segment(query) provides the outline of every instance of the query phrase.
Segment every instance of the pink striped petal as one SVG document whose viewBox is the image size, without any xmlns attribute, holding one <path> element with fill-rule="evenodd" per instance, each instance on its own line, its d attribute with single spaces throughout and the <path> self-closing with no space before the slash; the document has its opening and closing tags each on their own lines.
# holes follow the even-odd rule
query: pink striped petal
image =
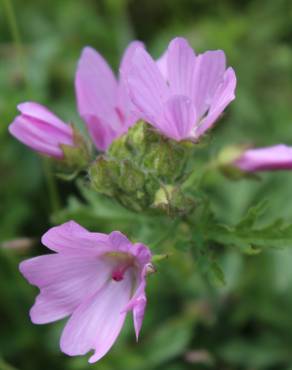
<svg viewBox="0 0 292 370">
<path fill-rule="evenodd" d="M 119 130 L 112 128 L 112 121 L 110 124 L 107 120 L 110 116 L 106 116 L 102 118 L 98 116 L 88 115 L 84 115 L 83 118 L 85 121 L 90 135 L 95 145 L 98 149 L 102 151 L 106 151 L 111 144 L 114 139 L 118 136 Z M 116 117 L 113 121 L 117 122 Z"/>
<path fill-rule="evenodd" d="M 137 48 L 132 59 L 132 67 L 127 76 L 127 81 L 131 98 L 136 107 L 144 120 L 148 121 L 154 124 L 156 123 L 156 118 L 160 115 L 163 108 L 164 101 L 167 99 L 168 93 L 167 86 L 157 66 L 149 54 L 143 48 Z"/>
<path fill-rule="evenodd" d="M 76 72 L 75 85 L 78 107 L 79 112 L 81 116 L 86 115 L 95 115 L 102 116 L 110 112 L 115 105 L 117 93 L 117 81 L 112 71 L 102 56 L 92 48 L 88 47 L 83 49 Z"/>
<path fill-rule="evenodd" d="M 196 60 L 196 65 L 195 67 L 193 85 L 194 89 L 193 93 L 195 106 L 197 111 L 198 117 L 202 117 L 210 107 L 212 101 L 219 84 L 222 83 L 225 70 L 226 66 L 225 56 L 224 51 L 218 50 L 216 51 L 208 51 L 198 56 Z"/>
<path fill-rule="evenodd" d="M 125 51 L 122 57 L 122 59 L 120 65 L 119 71 L 121 75 L 126 74 L 128 73 L 131 68 L 132 60 L 134 55 L 137 48 L 141 48 L 143 49 L 145 48 L 143 43 L 139 41 L 132 41 L 128 46 Z"/>
<path fill-rule="evenodd" d="M 281 170 L 288 170 L 292 169 L 292 147 L 291 147 L 282 144 L 274 146 L 261 148 L 250 149 L 246 150 L 240 158 L 233 163 L 242 170 L 251 172 L 258 171 Z"/>
<path fill-rule="evenodd" d="M 63 122 L 52 113 L 40 104 L 31 102 L 28 102 L 17 105 L 22 115 L 17 116 L 13 122 L 9 125 L 9 132 L 21 142 L 36 151 L 49 156 L 61 159 L 64 155 L 61 146 L 62 144 L 74 146 L 73 131 L 71 127 Z"/>
<path fill-rule="evenodd" d="M 111 272 L 111 268 L 110 264 L 92 257 L 85 257 L 57 254 L 45 255 L 33 258 L 25 261 L 20 264 L 20 271 L 30 283 L 40 288 L 41 292 L 36 299 L 35 303 L 31 309 L 30 314 L 32 322 L 39 324 L 49 323 L 63 318 L 71 314 L 83 300 L 101 288 L 105 281 L 109 279 Z"/>
<path fill-rule="evenodd" d="M 156 60 L 156 64 L 165 81 L 168 81 L 168 55 L 167 57 L 168 52 L 166 51 Z"/>
<path fill-rule="evenodd" d="M 44 106 L 38 103 L 34 102 L 23 102 L 25 103 L 20 103 L 17 107 L 18 110 L 24 115 L 29 117 L 34 118 L 37 120 L 45 122 L 68 134 L 68 135 L 72 135 L 72 131 L 71 127 L 67 124 L 66 124 Z"/>
<path fill-rule="evenodd" d="M 115 231 L 109 234 L 109 241 L 111 244 L 111 246 L 114 250 L 127 252 L 132 250 L 132 244 L 127 237 L 120 232 L 119 231 Z"/>
<path fill-rule="evenodd" d="M 63 253 L 67 254 L 71 254 L 83 256 L 91 256 L 95 255 L 97 256 L 106 252 L 108 252 L 109 246 L 108 240 L 108 236 L 105 234 L 93 232 L 90 232 L 73 221 L 69 221 L 59 226 L 56 226 L 52 228 L 45 233 L 42 238 L 42 243 L 47 247 L 54 251 Z"/>
<path fill-rule="evenodd" d="M 89 362 L 94 363 L 104 356 L 112 346 L 119 334 L 124 323 L 126 313 L 121 312 L 123 308 L 130 298 L 132 287 L 132 278 L 130 272 L 127 272 L 122 281 L 116 282 L 112 280 L 107 282 L 100 290 L 82 303 L 73 314 L 69 320 L 62 334 L 60 346 L 63 352 L 71 356 L 78 355 L 83 355 L 92 349 L 96 352 L 90 357 Z"/>
<path fill-rule="evenodd" d="M 144 43 L 137 41 L 132 41 L 129 45 L 125 51 L 121 62 L 119 72 L 120 72 L 120 76 L 118 89 L 117 108 L 120 113 L 121 126 L 125 127 L 122 133 L 125 133 L 126 129 L 130 127 L 138 121 L 139 117 L 137 113 L 129 96 L 128 86 L 126 80 L 128 74 L 132 65 L 132 61 L 136 48 L 144 48 Z"/>
<path fill-rule="evenodd" d="M 201 122 L 196 132 L 196 137 L 198 137 L 205 133 L 216 121 L 231 101 L 235 99 L 236 78 L 234 70 L 230 66 L 225 72 L 223 81 L 218 87 L 214 95 L 211 105 L 210 109 L 207 115 Z"/>
<path fill-rule="evenodd" d="M 164 106 L 163 114 L 159 121 L 159 128 L 166 136 L 179 141 L 188 138 L 192 136 L 192 129 L 195 125 L 196 120 L 197 118 L 195 109 L 190 99 L 184 96 L 173 96 L 168 100 Z"/>
<path fill-rule="evenodd" d="M 191 97 L 193 89 L 193 77 L 196 57 L 194 52 L 187 41 L 183 38 L 176 38 L 171 41 L 168 48 L 167 57 L 168 80 L 172 94 L 179 95 L 183 95 Z"/>
<path fill-rule="evenodd" d="M 133 311 L 133 315 L 134 327 L 136 336 L 136 340 L 138 340 L 144 317 L 145 310 L 147 302 L 145 291 L 146 285 L 147 266 L 144 265 L 144 266 L 141 271 L 141 275 L 138 278 L 138 286 L 133 296 L 124 309 L 123 312 L 126 312 L 131 310 Z"/>
<path fill-rule="evenodd" d="M 43 133 L 33 122 L 33 124 L 26 118 L 22 116 L 18 116 L 9 126 L 9 133 L 13 136 L 18 140 L 25 145 L 38 152 L 42 154 L 61 159 L 64 155 L 62 150 L 58 142 L 52 143 L 48 143 L 47 140 L 48 139 L 45 135 L 45 130 Z M 48 125 L 43 124 L 44 127 Z"/>
</svg>

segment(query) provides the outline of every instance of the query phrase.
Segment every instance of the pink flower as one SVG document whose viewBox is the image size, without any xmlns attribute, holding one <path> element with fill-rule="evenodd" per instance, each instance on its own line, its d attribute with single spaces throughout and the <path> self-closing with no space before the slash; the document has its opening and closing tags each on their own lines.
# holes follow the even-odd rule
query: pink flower
<svg viewBox="0 0 292 370">
<path fill-rule="evenodd" d="M 274 170 L 279 170 L 292 169 L 292 148 L 282 144 L 273 146 L 261 148 L 249 149 L 244 152 L 234 163 L 235 166 L 244 171 L 251 172 L 257 171 Z"/>
<path fill-rule="evenodd" d="M 122 234 L 116 231 L 108 235 L 88 231 L 73 221 L 71 221 L 59 226 L 51 228 L 42 238 L 42 243 L 56 253 L 39 256 L 25 261 L 20 264 L 20 271 L 30 283 L 40 288 L 40 292 L 30 312 L 31 320 L 37 324 L 49 323 L 70 316 L 62 334 L 60 343 L 62 351 L 70 356 L 83 355 L 92 350 L 96 351 L 90 358 L 89 363 L 97 361 L 107 353 L 117 338 L 124 323 L 127 311 L 133 310 L 134 325 L 137 339 L 142 324 L 146 302 L 145 290 L 146 280 L 146 271 L 151 259 L 151 251 L 144 245 L 139 243 L 133 244 Z"/>
<path fill-rule="evenodd" d="M 127 73 L 127 80 L 130 96 L 138 111 L 141 118 L 150 123 L 168 137 L 178 141 L 186 139 L 196 140 L 212 126 L 226 107 L 235 97 L 236 77 L 232 68 L 226 69 L 225 55 L 223 51 L 209 51 L 197 56 L 184 38 L 176 38 L 171 41 L 165 54 L 155 63 L 149 54 L 142 48 L 136 48 L 131 61 L 132 66 Z"/>
<path fill-rule="evenodd" d="M 64 155 L 60 145 L 64 144 L 74 146 L 73 137 L 73 132 L 72 127 L 62 121 L 45 107 L 37 103 L 31 102 L 27 102 L 18 105 L 18 110 L 22 113 L 9 125 L 9 132 L 21 142 L 38 152 L 55 158 L 62 159 Z"/>
<path fill-rule="evenodd" d="M 129 98 L 124 78 L 123 77 L 130 67 L 130 62 L 135 49 L 144 45 L 141 42 L 135 41 L 129 45 L 124 54 L 120 66 L 120 73 L 118 81 L 107 63 L 99 53 L 90 47 L 85 47 L 80 58 L 76 74 L 75 85 L 78 109 L 80 115 L 86 123 L 89 132 L 97 148 L 101 150 L 105 150 L 109 147 L 113 140 L 125 133 L 129 127 L 136 123 L 138 118 L 132 111 L 132 104 Z"/>
</svg>

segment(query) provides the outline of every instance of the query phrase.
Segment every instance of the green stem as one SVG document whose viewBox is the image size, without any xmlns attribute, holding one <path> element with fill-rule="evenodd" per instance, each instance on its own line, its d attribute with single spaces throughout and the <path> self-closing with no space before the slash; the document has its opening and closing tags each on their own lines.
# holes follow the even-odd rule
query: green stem
<svg viewBox="0 0 292 370">
<path fill-rule="evenodd" d="M 178 225 L 181 221 L 181 219 L 176 219 L 171 225 L 171 227 L 157 240 L 153 243 L 151 243 L 151 247 L 154 248 L 160 244 L 164 241 L 166 240 L 175 232 Z"/>
<path fill-rule="evenodd" d="M 3 370 L 18 370 L 14 367 L 13 367 L 5 362 L 0 357 L 0 369 Z"/>
<path fill-rule="evenodd" d="M 216 169 L 217 167 L 215 162 L 209 162 L 202 170 L 199 174 L 197 169 L 193 171 L 182 185 L 181 187 L 183 191 L 194 187 L 195 184 L 198 189 L 200 187 L 209 173 L 211 171 Z"/>
<path fill-rule="evenodd" d="M 43 168 L 47 184 L 47 188 L 48 190 L 51 207 L 52 212 L 57 212 L 60 208 L 60 200 L 57 187 L 56 180 L 56 179 L 53 173 L 51 164 L 50 159 L 44 158 L 43 159 Z"/>
<path fill-rule="evenodd" d="M 20 66 L 23 71 L 24 76 L 25 74 L 25 66 L 24 60 L 22 43 L 18 26 L 12 2 L 12 0 L 2 0 L 3 2 L 4 10 L 6 14 L 7 21 L 10 28 L 11 33 L 12 37 L 18 57 Z"/>
</svg>

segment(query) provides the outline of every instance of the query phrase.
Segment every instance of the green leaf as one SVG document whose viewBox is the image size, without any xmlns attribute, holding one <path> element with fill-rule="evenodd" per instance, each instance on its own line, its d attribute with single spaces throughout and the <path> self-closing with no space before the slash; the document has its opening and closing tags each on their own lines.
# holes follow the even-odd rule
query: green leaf
<svg viewBox="0 0 292 370">
<path fill-rule="evenodd" d="M 210 279 L 213 283 L 214 285 L 219 286 L 224 286 L 226 283 L 225 277 L 224 273 L 219 264 L 215 261 L 214 260 L 211 264 L 210 272 L 211 274 Z"/>
<path fill-rule="evenodd" d="M 249 254 L 256 254 L 267 248 L 282 248 L 292 245 L 292 224 L 287 224 L 281 219 L 276 220 L 265 226 L 257 226 L 259 220 L 266 208 L 267 202 L 263 202 L 248 211 L 246 216 L 237 224 L 233 226 L 229 226 L 215 223 L 211 224 L 209 229 L 207 238 L 218 243 L 237 247 L 242 251 Z"/>
</svg>

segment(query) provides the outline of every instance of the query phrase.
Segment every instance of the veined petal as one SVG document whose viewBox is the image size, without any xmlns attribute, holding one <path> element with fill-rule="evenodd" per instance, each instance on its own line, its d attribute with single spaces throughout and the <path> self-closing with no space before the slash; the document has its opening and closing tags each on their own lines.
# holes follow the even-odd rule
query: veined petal
<svg viewBox="0 0 292 370">
<path fill-rule="evenodd" d="M 136 340 L 138 340 L 142 325 L 144 317 L 146 306 L 147 302 L 146 295 L 141 294 L 136 300 L 135 304 L 133 308 L 133 317 Z"/>
<path fill-rule="evenodd" d="M 143 49 L 145 48 L 143 43 L 139 41 L 132 41 L 128 46 L 125 51 L 122 57 L 120 65 L 119 71 L 121 75 L 126 74 L 128 73 L 131 68 L 132 61 L 135 51 L 137 48 L 141 48 Z"/>
<path fill-rule="evenodd" d="M 118 87 L 116 79 L 112 71 L 107 63 L 99 53 L 92 48 L 89 47 L 85 47 L 82 52 L 77 68 L 75 80 L 75 87 L 77 100 L 78 110 L 81 117 L 88 116 L 108 117 L 108 114 L 111 114 L 115 106 L 117 98 L 117 87 Z"/>
<path fill-rule="evenodd" d="M 210 109 L 207 115 L 201 122 L 196 131 L 196 137 L 198 137 L 205 133 L 215 122 L 219 117 L 230 102 L 235 99 L 236 78 L 234 70 L 230 66 L 225 72 L 223 81 L 218 87 L 214 95 L 211 105 Z"/>
<path fill-rule="evenodd" d="M 109 234 L 109 241 L 111 244 L 111 246 L 114 250 L 127 252 L 132 249 L 132 244 L 127 237 L 120 232 L 119 231 L 115 231 Z"/>
<path fill-rule="evenodd" d="M 9 130 L 10 134 L 16 138 L 22 143 L 26 145 L 34 150 L 43 154 L 57 158 L 63 158 L 63 152 L 59 145 L 62 141 L 60 143 L 54 140 L 54 138 L 49 138 L 47 134 L 31 122 L 30 122 L 28 118 L 23 116 L 18 116 L 9 126 Z M 41 125 L 48 128 L 46 124 Z"/>
<path fill-rule="evenodd" d="M 163 113 L 159 121 L 159 129 L 167 136 L 176 140 L 182 140 L 191 137 L 192 133 L 192 129 L 195 125 L 197 117 L 194 105 L 188 97 L 175 95 L 171 98 L 165 103 Z"/>
<path fill-rule="evenodd" d="M 23 115 L 31 117 L 36 119 L 40 121 L 46 122 L 51 125 L 64 132 L 64 134 L 67 133 L 68 135 L 72 135 L 72 131 L 71 127 L 67 124 L 66 124 L 44 106 L 38 103 L 34 102 L 23 102 L 25 103 L 20 103 L 17 107 L 18 109 Z"/>
<path fill-rule="evenodd" d="M 61 225 L 53 227 L 44 234 L 42 238 L 42 243 L 47 247 L 54 251 L 68 254 L 72 254 L 84 256 L 88 256 L 99 255 L 108 252 L 109 249 L 108 236 L 105 234 L 93 232 L 90 232 L 73 221 L 69 221 Z"/>
<path fill-rule="evenodd" d="M 130 96 L 134 104 L 138 110 L 142 118 L 155 125 L 156 119 L 161 113 L 164 102 L 167 98 L 168 94 L 168 88 L 157 66 L 149 54 L 143 48 L 137 48 L 132 59 L 132 66 L 127 76 L 127 80 Z"/>
<path fill-rule="evenodd" d="M 96 293 L 86 300 L 78 307 L 69 320 L 62 334 L 60 346 L 63 352 L 72 356 L 85 354 L 91 350 L 95 351 L 94 355 L 89 360 L 90 363 L 96 362 L 107 353 L 117 338 L 124 323 L 126 313 L 121 313 L 122 309 L 130 299 L 132 287 L 132 279 L 131 272 L 127 272 L 122 281 L 116 282 L 112 280 L 108 282 Z"/>
<path fill-rule="evenodd" d="M 196 62 L 194 74 L 193 85 L 193 93 L 195 106 L 197 111 L 198 117 L 202 117 L 206 112 L 209 108 L 213 99 L 215 93 L 220 83 L 222 83 L 226 65 L 225 55 L 223 51 L 219 50 L 214 51 L 208 51 L 200 55 L 196 58 Z"/>
<path fill-rule="evenodd" d="M 106 116 L 103 118 L 97 116 L 89 115 L 84 115 L 83 118 L 86 124 L 89 133 L 95 145 L 99 150 L 104 151 L 108 149 L 112 142 L 118 135 L 119 129 L 114 130 L 111 126 L 113 125 L 106 120 L 110 117 Z M 114 119 L 115 123 L 117 121 L 116 116 Z"/>
<path fill-rule="evenodd" d="M 73 131 L 71 127 L 63 122 L 45 107 L 37 103 L 31 102 L 18 104 L 18 108 L 21 114 L 15 118 L 13 122 L 9 126 L 9 132 L 21 142 L 34 150 L 46 155 L 60 159 L 64 156 L 63 152 L 60 146 L 62 144 L 74 146 Z"/>
<path fill-rule="evenodd" d="M 167 57 L 168 52 L 167 50 L 156 60 L 156 64 L 165 81 L 168 81 L 168 68 L 167 64 L 168 56 Z"/>
<path fill-rule="evenodd" d="M 132 248 L 132 253 L 135 257 L 140 265 L 141 268 L 143 269 L 144 266 L 151 262 L 152 255 L 148 247 L 145 245 L 141 243 L 135 243 Z"/>
<path fill-rule="evenodd" d="M 168 80 L 170 87 L 172 93 L 178 95 L 183 95 L 187 96 L 191 98 L 193 89 L 193 78 L 195 63 L 196 58 L 193 50 L 190 46 L 186 39 L 182 38 L 176 38 L 169 44 L 167 56 Z"/>
<path fill-rule="evenodd" d="M 103 261 L 96 258 L 57 254 L 45 255 L 33 258 L 25 261 L 20 264 L 20 271 L 30 283 L 40 288 L 41 292 L 36 299 L 35 303 L 31 309 L 30 314 L 31 318 L 34 323 L 41 324 L 52 322 L 63 318 L 71 314 L 85 298 L 91 295 L 103 286 L 104 282 L 109 279 L 111 272 L 111 265 Z"/>
<path fill-rule="evenodd" d="M 144 317 L 145 310 L 147 302 L 145 291 L 146 285 L 146 280 L 147 268 L 148 267 L 144 266 L 141 272 L 141 274 L 138 278 L 138 286 L 133 296 L 123 310 L 123 312 L 126 312 L 132 310 L 133 312 L 133 319 L 136 338 L 138 340 L 139 335 L 142 325 Z"/>
<path fill-rule="evenodd" d="M 124 127 L 124 131 L 130 127 L 138 121 L 139 116 L 135 110 L 132 102 L 129 95 L 128 86 L 126 81 L 127 75 L 131 69 L 132 61 L 136 48 L 144 48 L 144 44 L 139 41 L 132 41 L 129 45 L 125 51 L 121 62 L 119 71 L 120 73 L 119 84 L 118 88 L 117 107 L 120 113 L 121 126 Z"/>
</svg>

